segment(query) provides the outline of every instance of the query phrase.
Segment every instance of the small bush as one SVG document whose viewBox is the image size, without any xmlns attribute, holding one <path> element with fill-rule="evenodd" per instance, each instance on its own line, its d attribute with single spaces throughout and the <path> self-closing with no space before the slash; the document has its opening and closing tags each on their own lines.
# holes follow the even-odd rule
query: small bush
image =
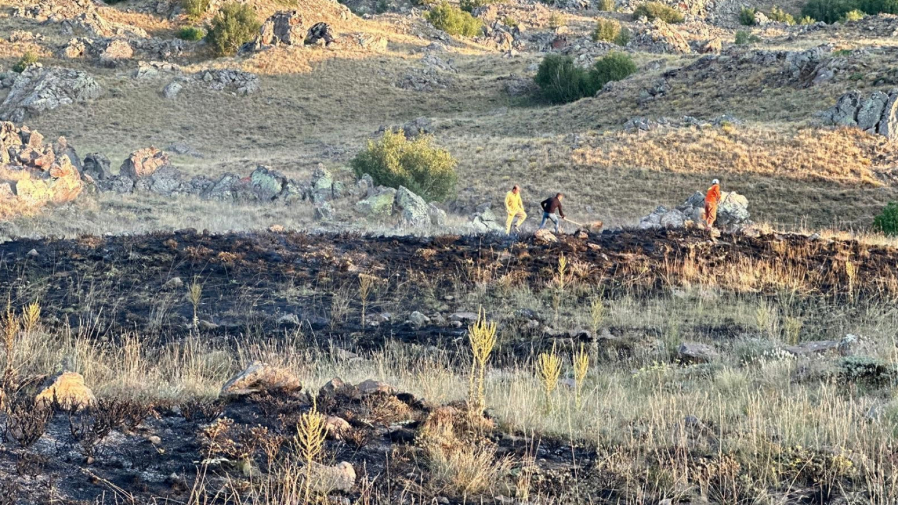
<svg viewBox="0 0 898 505">
<path fill-rule="evenodd" d="M 746 7 L 741 9 L 739 16 L 739 21 L 741 25 L 748 26 L 755 26 L 755 18 L 757 10 L 753 8 L 748 8 Z"/>
<path fill-rule="evenodd" d="M 627 45 L 631 39 L 631 32 L 626 27 L 622 27 L 621 31 L 617 38 L 615 39 L 615 43 L 621 46 L 627 46 Z"/>
<path fill-rule="evenodd" d="M 122 2 L 126 0 L 104 0 L 104 3 L 108 5 L 114 5 Z"/>
<path fill-rule="evenodd" d="M 873 229 L 888 236 L 898 236 L 898 202 L 890 202 L 879 215 L 875 217 L 873 224 Z"/>
<path fill-rule="evenodd" d="M 862 19 L 865 17 L 865 13 L 858 9 L 854 9 L 846 13 L 838 20 L 842 23 L 853 21 L 857 21 Z"/>
<path fill-rule="evenodd" d="M 892 14 L 898 14 L 898 0 L 859 0 L 859 4 L 858 6 L 860 10 L 870 15 L 873 15 L 881 13 Z"/>
<path fill-rule="evenodd" d="M 30 66 L 38 62 L 38 58 L 37 54 L 31 51 L 27 51 L 22 57 L 12 68 L 13 71 L 17 73 L 21 73 Z"/>
<path fill-rule="evenodd" d="M 631 57 L 625 53 L 612 52 L 597 61 L 590 73 L 590 79 L 597 92 L 600 89 L 609 82 L 622 80 L 636 72 L 637 68 Z"/>
<path fill-rule="evenodd" d="M 179 30 L 177 37 L 182 40 L 191 41 L 197 41 L 201 40 L 205 36 L 205 32 L 202 28 L 194 27 L 184 27 Z"/>
<path fill-rule="evenodd" d="M 592 39 L 595 41 L 615 42 L 620 35 L 621 31 L 621 26 L 616 20 L 599 19 L 592 35 Z"/>
<path fill-rule="evenodd" d="M 207 12 L 211 4 L 211 0 L 182 0 L 182 8 L 189 18 L 193 20 L 198 20 Z"/>
<path fill-rule="evenodd" d="M 750 33 L 746 31 L 737 31 L 735 38 L 735 45 L 743 45 L 751 43 L 756 43 L 760 41 L 759 37 Z"/>
<path fill-rule="evenodd" d="M 857 8 L 856 1 L 852 0 L 809 0 L 802 9 L 802 15 L 830 24 L 837 22 L 847 13 Z"/>
<path fill-rule="evenodd" d="M 395 188 L 403 186 L 428 201 L 442 200 L 450 196 L 455 187 L 457 176 L 455 171 L 456 161 L 449 152 L 432 146 L 430 136 L 422 135 L 408 141 L 402 131 L 396 132 L 387 130 L 381 139 L 369 141 L 366 148 L 351 161 L 351 166 L 358 177 L 368 173 L 377 184 Z"/>
<path fill-rule="evenodd" d="M 517 20 L 511 17 L 508 16 L 503 19 L 503 24 L 510 28 L 518 28 L 519 24 Z"/>
<path fill-rule="evenodd" d="M 638 6 L 634 11 L 633 16 L 635 20 L 645 16 L 649 21 L 660 19 L 668 23 L 681 23 L 685 20 L 683 14 L 675 9 L 659 2 L 648 2 Z"/>
<path fill-rule="evenodd" d="M 258 32 L 261 26 L 251 5 L 232 2 L 223 6 L 213 19 L 211 27 L 206 37 L 208 41 L 218 55 L 233 55 L 245 43 L 253 39 Z"/>
<path fill-rule="evenodd" d="M 471 16 L 471 14 L 451 5 L 447 2 L 443 2 L 432 9 L 426 16 L 427 20 L 435 27 L 451 35 L 459 36 L 472 37 L 482 34 L 482 22 L 478 19 Z"/>
<path fill-rule="evenodd" d="M 628 55 L 620 53 L 611 53 L 596 62 L 593 68 L 588 71 L 576 66 L 572 58 L 559 55 L 547 55 L 539 66 L 535 80 L 545 98 L 554 103 L 569 103 L 585 97 L 595 95 L 603 86 L 609 82 L 623 79 L 636 72 L 636 65 Z"/>
<path fill-rule="evenodd" d="M 460 0 L 459 5 L 460 9 L 466 12 L 472 13 L 476 9 L 483 6 L 489 5 L 496 2 L 498 0 Z"/>
<path fill-rule="evenodd" d="M 798 20 L 798 24 L 801 25 L 809 25 L 813 24 L 817 21 L 809 16 L 803 16 Z"/>
<path fill-rule="evenodd" d="M 558 13 L 554 13 L 550 16 L 548 24 L 549 28 L 554 30 L 566 26 L 566 20 L 564 16 Z"/>
<path fill-rule="evenodd" d="M 771 10 L 768 16 L 773 21 L 785 23 L 789 25 L 795 25 L 795 20 L 793 16 L 777 6 L 774 6 Z"/>
<path fill-rule="evenodd" d="M 615 0 L 598 0 L 597 7 L 599 11 L 608 12 L 615 12 L 616 8 Z"/>
</svg>

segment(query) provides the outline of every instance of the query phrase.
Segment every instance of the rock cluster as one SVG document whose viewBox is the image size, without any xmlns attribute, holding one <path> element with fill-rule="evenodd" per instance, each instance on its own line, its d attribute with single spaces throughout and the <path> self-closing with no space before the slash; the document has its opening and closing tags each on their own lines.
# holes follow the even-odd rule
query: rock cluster
<svg viewBox="0 0 898 505">
<path fill-rule="evenodd" d="M 45 68 L 38 64 L 34 64 L 17 76 L 8 95 L 0 106 L 0 120 L 11 121 L 21 123 L 25 119 L 56 108 L 63 105 L 95 99 L 101 95 L 101 88 L 91 76 L 84 72 L 76 70 L 56 67 Z"/>
<path fill-rule="evenodd" d="M 257 74 L 231 69 L 219 69 L 217 70 L 209 70 L 197 73 L 195 78 L 203 82 L 208 84 L 209 88 L 217 91 L 230 90 L 241 96 L 254 93 L 260 89 L 260 80 Z"/>
<path fill-rule="evenodd" d="M 432 203 L 426 202 L 423 198 L 402 186 L 397 189 L 374 185 L 370 177 L 366 174 L 359 181 L 358 188 L 365 190 L 365 197 L 355 204 L 355 210 L 367 218 L 386 218 L 395 214 L 399 216 L 401 225 L 413 227 L 440 226 L 445 224 L 447 216 L 444 211 Z"/>
<path fill-rule="evenodd" d="M 692 226 L 704 222 L 704 193 L 699 191 L 695 193 L 679 206 L 673 209 L 668 209 L 663 206 L 659 206 L 650 214 L 641 219 L 638 226 L 640 229 L 679 228 Z M 731 228 L 749 224 L 750 214 L 748 210 L 748 201 L 744 196 L 734 192 L 722 192 L 721 197 L 721 202 L 718 207 L 718 213 L 715 226 L 722 228 Z"/>
<path fill-rule="evenodd" d="M 832 125 L 855 127 L 868 133 L 882 135 L 891 140 L 898 140 L 898 87 L 888 92 L 876 91 L 866 98 L 858 90 L 851 91 L 841 96 L 834 107 L 821 113 L 825 122 Z"/>
<path fill-rule="evenodd" d="M 81 163 L 76 153 L 67 143 L 63 136 L 54 144 L 45 143 L 41 134 L 26 127 L 18 128 L 12 122 L 1 122 L 0 127 L 0 202 L 5 210 L 15 211 L 19 209 L 36 207 L 49 203 L 65 203 L 73 200 L 81 193 L 83 186 L 77 164 Z"/>
<path fill-rule="evenodd" d="M 304 20 L 302 16 L 297 10 L 292 11 L 281 11 L 276 13 L 267 19 L 261 27 L 260 34 L 254 43 L 256 47 L 283 45 L 302 45 L 305 39 Z"/>
<path fill-rule="evenodd" d="M 638 23 L 633 32 L 633 36 L 627 46 L 651 53 L 663 53 L 686 54 L 691 53 L 692 49 L 685 37 L 674 26 L 659 20 L 648 23 Z"/>
</svg>

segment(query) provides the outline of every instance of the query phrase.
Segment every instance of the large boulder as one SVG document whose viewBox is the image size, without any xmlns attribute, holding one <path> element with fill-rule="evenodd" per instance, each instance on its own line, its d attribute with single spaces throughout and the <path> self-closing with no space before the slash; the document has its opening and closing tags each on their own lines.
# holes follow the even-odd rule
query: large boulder
<svg viewBox="0 0 898 505">
<path fill-rule="evenodd" d="M 127 159 L 122 164 L 120 168 L 120 174 L 135 181 L 141 178 L 150 176 L 157 170 L 163 166 L 168 165 L 169 161 L 168 155 L 162 151 L 154 147 L 148 147 L 131 153 Z"/>
<path fill-rule="evenodd" d="M 91 76 L 81 71 L 57 67 L 47 68 L 34 64 L 17 76 L 8 95 L 0 106 L 0 120 L 11 121 L 21 123 L 24 119 L 61 106 L 99 98 L 102 89 Z"/>
<path fill-rule="evenodd" d="M 96 404 L 95 394 L 86 385 L 83 375 L 73 372 L 65 371 L 51 378 L 42 390 L 36 397 L 36 404 L 51 405 L 56 403 L 65 410 L 71 409 L 78 410 L 92 406 Z"/>
<path fill-rule="evenodd" d="M 11 215 L 50 203 L 64 203 L 76 199 L 84 188 L 78 166 L 81 164 L 74 149 L 62 137 L 53 145 L 45 142 L 41 134 L 26 127 L 18 128 L 12 122 L 0 122 L 0 201 L 4 216 Z"/>
<path fill-rule="evenodd" d="M 394 205 L 401 213 L 401 219 L 404 225 L 417 227 L 429 225 L 431 221 L 430 216 L 430 210 L 426 201 L 403 186 L 400 186 L 396 193 Z"/>
<path fill-rule="evenodd" d="M 242 396 L 260 392 L 274 392 L 291 393 L 301 390 L 301 382 L 289 371 L 260 362 L 256 361 L 223 384 L 220 395 L 227 397 Z"/>
<path fill-rule="evenodd" d="M 263 23 L 258 40 L 259 44 L 266 46 L 282 44 L 287 45 L 299 45 L 303 43 L 305 37 L 304 20 L 302 16 L 297 10 L 292 11 L 281 11 L 276 13 L 270 17 Z"/>
<path fill-rule="evenodd" d="M 674 209 L 669 209 L 663 206 L 659 206 L 651 213 L 640 220 L 638 229 L 676 228 L 687 227 L 702 223 L 704 219 L 704 204 L 705 194 L 698 190 L 682 204 Z M 750 224 L 750 214 L 748 210 L 748 201 L 746 197 L 735 192 L 722 192 L 717 218 L 715 225 L 722 228 L 732 228 Z"/>
<path fill-rule="evenodd" d="M 394 202 L 397 192 L 395 188 L 379 187 L 373 191 L 373 194 L 364 199 L 357 202 L 355 206 L 357 211 L 367 217 L 383 217 L 391 215 L 393 211 Z"/>
<path fill-rule="evenodd" d="M 893 141 L 898 139 L 898 87 L 888 92 L 876 91 L 866 98 L 857 90 L 850 91 L 842 95 L 833 107 L 820 114 L 826 124 L 837 126 L 844 126 L 855 127 L 871 134 L 879 134 Z"/>
<path fill-rule="evenodd" d="M 475 213 L 471 218 L 471 225 L 476 232 L 483 233 L 497 232 L 502 233 L 506 230 L 504 225 L 491 209 L 490 204 L 485 204 L 478 207 Z"/>
<path fill-rule="evenodd" d="M 99 55 L 100 62 L 107 67 L 115 67 L 129 60 L 133 57 L 134 51 L 128 41 L 123 39 L 113 39 Z"/>
<path fill-rule="evenodd" d="M 83 174 L 88 176 L 97 181 L 109 179 L 112 177 L 111 166 L 110 160 L 105 156 L 99 153 L 90 153 L 85 156 L 83 163 Z"/>
</svg>

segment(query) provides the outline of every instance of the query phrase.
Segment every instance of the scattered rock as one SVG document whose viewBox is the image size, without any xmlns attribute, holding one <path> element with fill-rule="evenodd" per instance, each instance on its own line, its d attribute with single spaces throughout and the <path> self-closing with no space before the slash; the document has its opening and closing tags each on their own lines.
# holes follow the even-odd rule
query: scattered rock
<svg viewBox="0 0 898 505">
<path fill-rule="evenodd" d="M 107 46 L 100 55 L 99 57 L 102 64 L 108 67 L 114 67 L 119 65 L 125 61 L 131 59 L 134 53 L 133 49 L 127 40 L 119 39 L 113 39 Z"/>
<path fill-rule="evenodd" d="M 314 463 L 312 469 L 312 488 L 316 494 L 324 496 L 335 491 L 344 492 L 350 492 L 355 484 L 356 473 L 351 463 L 343 461 L 334 466 L 329 466 L 318 463 Z"/>
<path fill-rule="evenodd" d="M 65 371 L 52 378 L 42 391 L 36 396 L 36 403 L 47 405 L 52 405 L 55 400 L 64 409 L 82 409 L 93 405 L 97 402 L 92 390 L 85 385 L 84 377 L 81 374 L 69 371 Z"/>
<path fill-rule="evenodd" d="M 177 290 L 183 288 L 184 284 L 180 277 L 173 277 L 164 283 L 162 287 L 165 290 Z"/>
<path fill-rule="evenodd" d="M 169 161 L 168 155 L 162 151 L 154 147 L 148 147 L 134 152 L 123 162 L 120 168 L 120 175 L 130 178 L 135 181 L 152 175 L 161 167 L 168 165 Z"/>
<path fill-rule="evenodd" d="M 29 67 L 17 76 L 8 95 L 0 106 L 0 119 L 21 123 L 24 119 L 64 105 L 96 99 L 101 95 L 101 88 L 91 76 L 81 71 L 56 67 L 44 68 L 39 63 Z"/>
<path fill-rule="evenodd" d="M 172 81 L 163 88 L 163 96 L 168 99 L 175 99 L 183 87 L 180 83 L 176 81 Z"/>
<path fill-rule="evenodd" d="M 659 18 L 649 23 L 641 23 L 636 26 L 633 37 L 628 44 L 628 47 L 635 48 L 646 52 L 659 53 L 687 54 L 692 52 L 690 45 L 681 32 L 673 25 L 666 23 Z"/>
<path fill-rule="evenodd" d="M 478 207 L 476 212 L 471 218 L 471 225 L 476 232 L 485 233 L 489 233 L 493 232 L 500 233 L 504 233 L 505 229 L 504 223 L 499 220 L 499 219 L 492 211 L 489 204 L 485 204 Z"/>
<path fill-rule="evenodd" d="M 233 91 L 240 96 L 246 95 L 254 93 L 260 89 L 260 80 L 258 75 L 251 73 L 238 70 L 228 69 L 220 69 L 218 70 L 209 70 L 198 73 L 195 78 L 202 81 L 208 85 L 210 89 L 220 91 L 228 89 Z"/>
<path fill-rule="evenodd" d="M 284 392 L 289 393 L 299 391 L 302 387 L 298 378 L 288 371 L 256 361 L 225 383 L 221 390 L 221 396 L 242 396 L 263 391 L 268 392 Z"/>
<path fill-rule="evenodd" d="M 638 229 L 675 228 L 687 227 L 704 222 L 704 193 L 697 191 L 681 205 L 674 209 L 668 209 L 663 206 L 659 206 L 650 214 L 640 219 Z M 750 216 L 747 198 L 735 192 L 722 192 L 715 226 L 722 228 L 735 228 L 750 225 Z"/>
<path fill-rule="evenodd" d="M 327 431 L 327 435 L 336 440 L 343 440 L 347 434 L 351 433 L 352 429 L 351 425 L 344 419 L 340 417 L 328 415 L 326 417 L 325 426 Z"/>
<path fill-rule="evenodd" d="M 373 194 L 355 204 L 356 210 L 365 216 L 370 217 L 384 217 L 392 214 L 394 202 L 397 191 L 393 188 L 379 187 L 373 190 Z"/>
<path fill-rule="evenodd" d="M 719 356 L 716 350 L 711 346 L 706 344 L 690 342 L 684 342 L 679 347 L 677 351 L 678 359 L 686 363 L 708 363 Z"/>
<path fill-rule="evenodd" d="M 391 386 L 383 382 L 370 379 L 368 379 L 355 386 L 361 395 L 365 396 L 377 393 L 393 394 L 394 390 Z"/>
<path fill-rule="evenodd" d="M 109 179 L 113 176 L 110 169 L 111 163 L 109 159 L 100 153 L 90 153 L 85 156 L 83 163 L 83 173 L 95 180 L 104 180 Z"/>
<path fill-rule="evenodd" d="M 408 322 L 410 326 L 415 329 L 419 329 L 429 324 L 431 319 L 416 310 L 409 315 Z"/>
<path fill-rule="evenodd" d="M 553 233 L 546 229 L 539 229 L 534 234 L 534 239 L 539 242 L 546 243 L 554 243 L 558 242 L 558 239 Z"/>
</svg>

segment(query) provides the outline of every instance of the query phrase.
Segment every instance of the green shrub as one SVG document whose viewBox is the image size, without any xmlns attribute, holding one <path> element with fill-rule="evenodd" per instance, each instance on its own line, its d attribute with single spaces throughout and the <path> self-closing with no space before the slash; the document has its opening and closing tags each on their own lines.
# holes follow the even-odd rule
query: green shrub
<svg viewBox="0 0 898 505">
<path fill-rule="evenodd" d="M 251 41 L 257 34 L 261 26 L 251 5 L 232 2 L 224 5 L 214 18 L 206 38 L 218 55 L 233 55 L 245 43 Z"/>
<path fill-rule="evenodd" d="M 211 0 L 182 0 L 182 8 L 189 18 L 193 20 L 198 20 L 207 12 L 211 4 Z"/>
<path fill-rule="evenodd" d="M 614 20 L 604 19 L 598 19 L 591 38 L 595 41 L 615 42 L 620 35 L 621 31 L 621 24 Z"/>
<path fill-rule="evenodd" d="M 618 36 L 614 42 L 621 46 L 626 46 L 631 39 L 631 33 L 628 28 L 622 27 L 620 32 Z"/>
<path fill-rule="evenodd" d="M 503 19 L 503 22 L 507 27 L 512 28 L 518 28 L 519 24 L 517 20 L 511 17 L 507 16 Z"/>
<path fill-rule="evenodd" d="M 785 23 L 789 25 L 795 25 L 795 20 L 793 16 L 777 6 L 774 6 L 769 13 L 768 18 L 774 21 Z"/>
<path fill-rule="evenodd" d="M 802 15 L 831 24 L 837 22 L 847 13 L 857 8 L 857 2 L 854 0 L 809 0 L 802 9 Z"/>
<path fill-rule="evenodd" d="M 681 23 L 685 20 L 683 14 L 675 9 L 659 2 L 652 1 L 639 5 L 634 11 L 633 15 L 634 19 L 638 19 L 644 16 L 650 21 L 660 19 L 668 23 Z"/>
<path fill-rule="evenodd" d="M 813 24 L 817 21 L 816 20 L 809 16 L 805 15 L 798 20 L 798 24 L 803 25 L 809 25 Z"/>
<path fill-rule="evenodd" d="M 615 0 L 598 0 L 597 7 L 599 11 L 608 12 L 612 12 L 616 10 Z"/>
<path fill-rule="evenodd" d="M 558 13 L 554 13 L 549 17 L 548 24 L 549 28 L 554 30 L 566 26 L 566 20 L 564 16 Z"/>
<path fill-rule="evenodd" d="M 467 12 L 471 13 L 477 8 L 495 3 L 498 0 L 460 0 L 459 5 L 460 9 Z"/>
<path fill-rule="evenodd" d="M 593 96 L 608 82 L 620 80 L 636 72 L 636 65 L 628 55 L 621 53 L 610 53 L 597 61 L 593 67 L 588 71 L 575 65 L 572 58 L 559 55 L 549 55 L 544 58 L 539 67 L 535 80 L 545 98 L 554 103 L 569 103 L 588 96 Z"/>
<path fill-rule="evenodd" d="M 596 91 L 600 89 L 609 82 L 622 80 L 636 72 L 637 68 L 631 57 L 627 54 L 616 52 L 611 52 L 596 62 L 593 68 L 590 72 L 590 79 Z"/>
<path fill-rule="evenodd" d="M 854 9 L 846 13 L 838 20 L 842 23 L 853 21 L 857 21 L 862 19 L 865 17 L 865 13 L 858 9 Z"/>
<path fill-rule="evenodd" d="M 104 0 L 104 3 L 108 5 L 114 5 L 122 2 L 126 0 Z"/>
<path fill-rule="evenodd" d="M 743 45 L 751 43 L 756 43 L 760 41 L 760 38 L 746 31 L 737 31 L 735 38 L 735 45 Z"/>
<path fill-rule="evenodd" d="M 38 58 L 37 54 L 31 51 L 27 51 L 22 57 L 12 68 L 13 71 L 17 73 L 21 73 L 31 65 L 37 63 L 39 58 Z"/>
<path fill-rule="evenodd" d="M 892 383 L 896 376 L 896 369 L 893 364 L 874 358 L 858 356 L 848 356 L 842 358 L 839 363 L 839 376 L 842 381 L 846 383 L 863 383 L 872 386 L 881 386 Z"/>
<path fill-rule="evenodd" d="M 205 36 L 205 32 L 202 28 L 194 27 L 182 27 L 179 31 L 177 35 L 179 39 L 190 41 L 197 41 L 201 40 Z"/>
<path fill-rule="evenodd" d="M 471 14 L 451 5 L 445 1 L 434 7 L 426 16 L 427 20 L 435 27 L 451 35 L 470 37 L 476 36 L 482 33 L 482 22 L 478 19 L 471 16 Z"/>
<path fill-rule="evenodd" d="M 402 131 L 394 132 L 388 129 L 380 140 L 369 140 L 366 149 L 357 154 L 350 164 L 358 178 L 368 173 L 377 184 L 395 188 L 403 186 L 428 201 L 443 200 L 452 194 L 457 181 L 457 175 L 455 171 L 456 161 L 448 151 L 431 146 L 432 136 L 422 135 L 408 141 Z"/>
<path fill-rule="evenodd" d="M 883 233 L 888 236 L 898 236 L 898 202 L 890 202 L 879 215 L 874 218 L 873 226 L 873 230 Z"/>
<path fill-rule="evenodd" d="M 898 14 L 898 0 L 859 0 L 859 4 L 858 6 L 860 10 L 870 15 L 873 15 L 881 13 L 892 14 Z"/>
<path fill-rule="evenodd" d="M 741 9 L 739 16 L 739 21 L 741 25 L 747 26 L 751 26 L 755 25 L 755 18 L 757 11 L 756 9 L 745 7 Z"/>
</svg>

